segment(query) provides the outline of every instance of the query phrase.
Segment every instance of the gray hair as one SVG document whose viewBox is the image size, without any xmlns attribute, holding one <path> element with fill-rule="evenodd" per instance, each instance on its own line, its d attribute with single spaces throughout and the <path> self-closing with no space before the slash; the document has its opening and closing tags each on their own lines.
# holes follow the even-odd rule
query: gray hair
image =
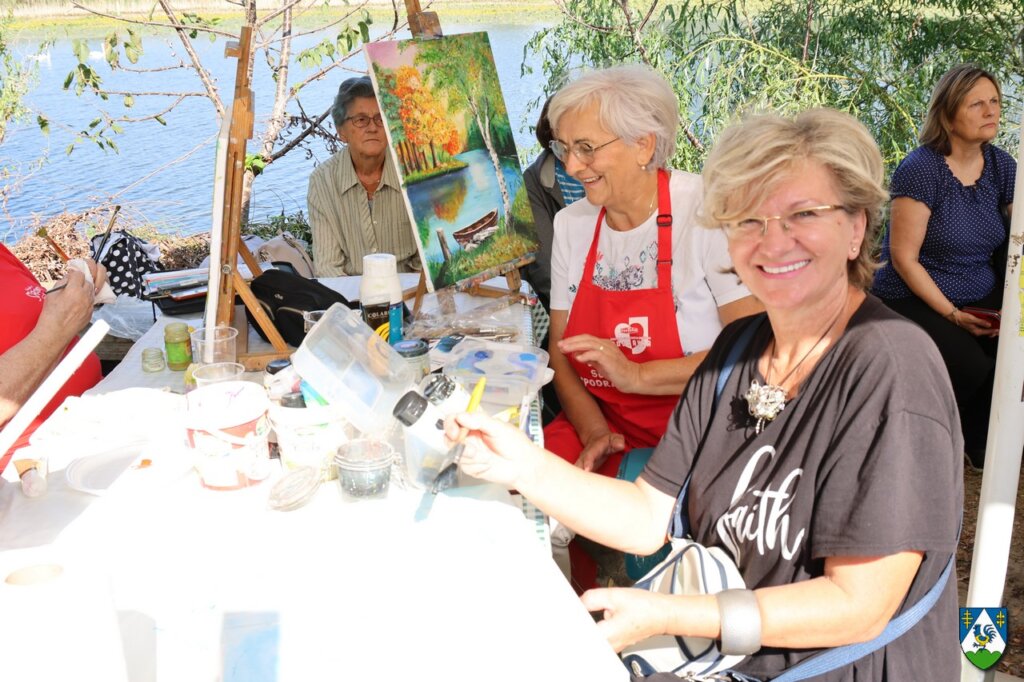
<svg viewBox="0 0 1024 682">
<path fill-rule="evenodd" d="M 362 97 L 376 99 L 371 79 L 367 76 L 348 78 L 340 84 L 331 112 L 336 130 L 340 129 L 345 120 L 348 107 L 354 99 Z"/>
<path fill-rule="evenodd" d="M 548 110 L 548 119 L 553 130 L 557 131 L 563 115 L 577 112 L 596 103 L 598 122 L 611 133 L 633 145 L 647 134 L 653 133 L 655 138 L 654 154 L 647 169 L 652 170 L 663 167 L 675 153 L 677 132 L 679 124 L 678 100 L 665 78 L 652 68 L 638 64 L 630 64 L 589 71 L 557 92 L 552 98 Z"/>
</svg>

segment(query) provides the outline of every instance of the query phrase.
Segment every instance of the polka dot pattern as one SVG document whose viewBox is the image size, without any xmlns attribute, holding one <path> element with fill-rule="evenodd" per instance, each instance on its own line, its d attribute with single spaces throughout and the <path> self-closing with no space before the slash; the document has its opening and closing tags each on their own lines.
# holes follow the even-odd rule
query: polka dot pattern
<svg viewBox="0 0 1024 682">
<path fill-rule="evenodd" d="M 139 238 L 129 234 L 122 234 L 122 237 L 112 244 L 103 258 L 102 263 L 107 269 L 109 282 L 115 294 L 119 295 L 126 294 L 130 296 L 139 297 L 142 292 L 142 275 L 158 269 L 156 264 L 152 262 L 143 250 Z"/>
<path fill-rule="evenodd" d="M 920 249 L 919 260 L 945 296 L 958 306 L 984 298 L 995 285 L 996 277 L 991 265 L 992 253 L 1005 242 L 1007 235 L 1000 212 L 1000 207 L 1013 202 L 1016 163 L 1009 153 L 990 145 L 985 151 L 985 164 L 982 174 L 974 184 L 965 187 L 953 174 L 942 155 L 927 147 L 919 147 L 904 159 L 893 174 L 890 191 L 893 198 L 907 197 L 925 204 L 931 211 L 925 237 Z M 873 292 L 884 299 L 902 299 L 913 295 L 890 263 L 889 233 L 883 241 L 881 260 L 887 264 L 876 273 Z"/>
</svg>

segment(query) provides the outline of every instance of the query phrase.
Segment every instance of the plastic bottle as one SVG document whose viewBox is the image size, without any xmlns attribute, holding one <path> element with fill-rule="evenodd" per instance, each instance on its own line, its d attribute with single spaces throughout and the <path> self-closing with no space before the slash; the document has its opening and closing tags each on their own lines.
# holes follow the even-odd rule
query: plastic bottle
<svg viewBox="0 0 1024 682">
<path fill-rule="evenodd" d="M 397 272 L 397 263 L 394 255 L 383 253 L 365 255 L 363 259 L 363 273 L 360 285 L 360 307 L 363 321 L 392 344 L 402 340 L 403 304 L 401 287 Z M 388 324 L 387 335 L 381 328 Z"/>
<path fill-rule="evenodd" d="M 408 478 L 416 485 L 422 487 L 430 486 L 443 468 L 448 464 L 447 456 L 451 448 L 444 439 L 444 416 L 438 407 L 416 391 L 409 391 L 397 402 L 392 415 L 405 427 L 406 432 L 405 465 Z"/>
</svg>

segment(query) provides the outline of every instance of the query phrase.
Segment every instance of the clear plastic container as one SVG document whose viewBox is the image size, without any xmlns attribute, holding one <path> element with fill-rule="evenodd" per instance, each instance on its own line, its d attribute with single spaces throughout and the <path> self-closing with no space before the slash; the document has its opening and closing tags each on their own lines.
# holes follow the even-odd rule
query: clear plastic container
<svg viewBox="0 0 1024 682">
<path fill-rule="evenodd" d="M 373 438 L 351 440 L 340 447 L 333 460 L 337 471 L 338 488 L 343 498 L 349 500 L 375 499 L 387 496 L 390 480 L 391 469 L 395 454 L 393 448 L 385 441 Z"/>
<path fill-rule="evenodd" d="M 309 333 L 292 357 L 292 364 L 303 379 L 331 405 L 341 410 L 345 418 L 359 431 L 368 435 L 384 432 L 394 426 L 393 410 L 400 397 L 413 388 L 418 379 L 407 361 L 362 321 L 360 313 L 335 303 Z"/>
<path fill-rule="evenodd" d="M 549 356 L 547 352 L 535 346 L 484 341 L 468 338 L 455 347 L 445 362 L 443 373 L 460 382 L 467 390 L 475 385 L 481 375 L 486 375 L 487 379 L 482 401 L 493 407 L 517 407 L 527 398 L 531 397 L 554 375 L 548 367 Z"/>
</svg>

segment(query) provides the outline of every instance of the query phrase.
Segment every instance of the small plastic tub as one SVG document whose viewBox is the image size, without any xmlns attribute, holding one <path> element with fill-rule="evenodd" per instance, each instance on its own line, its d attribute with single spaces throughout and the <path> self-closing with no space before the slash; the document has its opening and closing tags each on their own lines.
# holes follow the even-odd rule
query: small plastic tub
<svg viewBox="0 0 1024 682">
<path fill-rule="evenodd" d="M 469 390 L 475 385 L 480 376 L 485 375 L 487 379 L 482 401 L 494 407 L 519 407 L 524 400 L 532 397 L 554 375 L 548 367 L 549 354 L 539 347 L 527 345 L 491 342 L 467 338 L 457 346 L 446 360 L 443 370 L 444 374 L 454 379 Z"/>
</svg>

